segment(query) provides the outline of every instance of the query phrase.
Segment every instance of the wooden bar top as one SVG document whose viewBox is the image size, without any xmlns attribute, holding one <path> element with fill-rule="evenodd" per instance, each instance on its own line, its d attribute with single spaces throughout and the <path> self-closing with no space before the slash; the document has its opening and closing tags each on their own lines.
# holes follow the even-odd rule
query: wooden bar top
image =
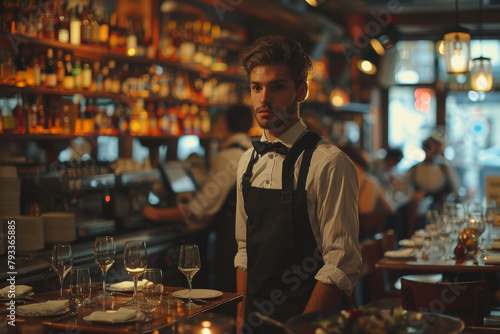
<svg viewBox="0 0 500 334">
<path fill-rule="evenodd" d="M 116 310 L 124 306 L 123 304 L 132 299 L 132 292 L 116 292 L 112 298 L 107 298 L 104 303 L 100 300 L 95 300 L 90 305 L 86 305 L 81 308 L 78 316 L 58 320 L 62 315 L 42 317 L 26 317 L 16 314 L 16 329 L 11 333 L 22 333 L 23 326 L 26 327 L 43 324 L 46 328 L 46 333 L 117 333 L 171 333 L 173 328 L 180 321 L 200 314 L 206 312 L 213 312 L 225 306 L 231 306 L 236 307 L 236 304 L 242 301 L 242 295 L 235 293 L 223 292 L 221 297 L 210 299 L 205 299 L 207 304 L 199 302 L 200 308 L 190 310 L 185 308 L 182 300 L 172 296 L 171 292 L 181 289 L 173 287 L 165 287 L 163 298 L 159 306 L 154 308 L 151 313 L 145 313 L 150 319 L 144 322 L 133 322 L 122 324 L 110 324 L 95 322 L 90 322 L 82 319 L 95 311 L 101 311 Z M 39 299 L 54 300 L 58 298 L 60 292 L 46 292 L 32 296 Z M 137 298 L 142 301 L 142 295 L 138 291 Z M 69 296 L 69 291 L 65 291 L 65 296 Z M 2 307 L 2 311 L 5 312 L 6 307 Z M 102 291 L 97 291 L 93 296 Z"/>
</svg>

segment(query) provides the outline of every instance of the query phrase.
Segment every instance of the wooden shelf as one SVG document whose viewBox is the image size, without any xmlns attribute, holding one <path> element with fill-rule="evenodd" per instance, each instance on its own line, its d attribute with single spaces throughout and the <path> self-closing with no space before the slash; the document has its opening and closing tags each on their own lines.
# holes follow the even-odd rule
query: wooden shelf
<svg viewBox="0 0 500 334">
<path fill-rule="evenodd" d="M 31 46 L 38 47 L 60 49 L 73 53 L 73 57 L 79 57 L 83 59 L 103 61 L 104 60 L 114 60 L 119 63 L 130 63 L 142 65 L 150 65 L 154 63 L 179 70 L 198 73 L 206 75 L 210 75 L 219 76 L 235 80 L 245 80 L 244 76 L 237 71 L 216 71 L 204 66 L 174 62 L 162 59 L 158 57 L 153 58 L 141 57 L 130 57 L 124 54 L 113 51 L 104 46 L 80 45 L 76 46 L 68 43 L 63 43 L 53 40 L 46 40 L 26 37 L 21 35 L 9 34 L 0 33 L 0 45 L 14 49 L 20 44 L 27 44 Z"/>
</svg>

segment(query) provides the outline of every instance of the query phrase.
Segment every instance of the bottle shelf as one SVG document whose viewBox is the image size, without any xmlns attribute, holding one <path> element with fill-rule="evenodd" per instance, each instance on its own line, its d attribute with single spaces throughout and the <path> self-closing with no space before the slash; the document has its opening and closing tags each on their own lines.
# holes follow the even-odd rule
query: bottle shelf
<svg viewBox="0 0 500 334">
<path fill-rule="evenodd" d="M 121 63 L 127 63 L 150 65 L 154 63 L 182 71 L 194 72 L 206 75 L 215 75 L 234 80 L 244 80 L 244 76 L 238 70 L 216 71 L 210 68 L 201 65 L 191 64 L 187 64 L 166 60 L 159 57 L 150 58 L 146 57 L 132 57 L 111 50 L 106 47 L 97 45 L 73 45 L 68 43 L 64 43 L 54 40 L 48 40 L 26 37 L 22 35 L 0 33 L 0 44 L 3 48 L 9 46 L 15 50 L 19 44 L 27 44 L 31 46 L 47 48 L 61 49 L 72 53 L 74 57 L 79 57 L 83 59 L 94 60 L 98 61 L 111 60 Z"/>
</svg>

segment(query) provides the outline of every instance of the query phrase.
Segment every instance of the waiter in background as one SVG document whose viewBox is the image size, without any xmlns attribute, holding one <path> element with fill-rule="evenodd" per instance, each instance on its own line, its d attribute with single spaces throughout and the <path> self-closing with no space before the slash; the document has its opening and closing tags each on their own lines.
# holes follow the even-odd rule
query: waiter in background
<svg viewBox="0 0 500 334">
<path fill-rule="evenodd" d="M 250 84 L 253 111 L 259 126 L 264 130 L 260 141 L 253 143 L 255 148 L 245 152 L 238 165 L 237 186 L 236 237 L 238 244 L 238 252 L 234 260 L 237 271 L 237 288 L 245 300 L 238 305 L 238 333 L 277 333 L 281 331 L 275 327 L 267 327 L 257 315 L 256 311 L 280 321 L 285 321 L 292 316 L 303 313 L 334 309 L 344 293 L 350 294 L 359 276 L 361 261 L 358 239 L 358 174 L 352 162 L 339 148 L 326 142 L 316 134 L 307 130 L 299 115 L 299 104 L 305 100 L 308 89 L 307 78 L 312 68 L 311 59 L 297 42 L 280 36 L 261 37 L 241 52 L 241 62 Z"/>
<path fill-rule="evenodd" d="M 251 142 L 248 132 L 252 126 L 253 118 L 251 109 L 247 105 L 238 104 L 230 107 L 225 111 L 225 126 L 221 127 L 224 133 L 216 135 L 222 139 L 221 150 L 214 158 L 210 168 L 208 180 L 197 194 L 187 205 L 181 204 L 176 207 L 162 208 L 157 208 L 148 205 L 143 208 L 142 214 L 146 219 L 157 222 L 168 221 L 176 221 L 189 223 L 191 220 L 211 222 L 216 233 L 215 260 L 215 288 L 225 291 L 236 291 L 236 275 L 233 264 L 234 257 L 236 253 L 235 226 L 236 188 L 236 169 L 239 160 L 244 151 L 251 147 Z"/>
</svg>

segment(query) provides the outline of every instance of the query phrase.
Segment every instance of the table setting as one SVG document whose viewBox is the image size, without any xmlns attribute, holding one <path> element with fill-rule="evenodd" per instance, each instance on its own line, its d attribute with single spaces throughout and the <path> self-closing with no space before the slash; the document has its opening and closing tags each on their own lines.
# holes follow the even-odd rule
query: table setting
<svg viewBox="0 0 500 334">
<path fill-rule="evenodd" d="M 22 325 L 31 318 L 35 318 L 44 325 L 55 328 L 63 328 L 69 324 L 78 327 L 85 333 L 97 333 L 112 332 L 121 333 L 138 324 L 144 328 L 160 328 L 171 326 L 177 322 L 206 312 L 222 305 L 236 303 L 242 300 L 241 295 L 208 289 L 192 289 L 192 278 L 201 268 L 198 244 L 180 245 L 178 268 L 186 277 L 187 287 L 171 287 L 164 285 L 162 269 L 148 267 L 147 249 L 146 242 L 139 240 L 125 241 L 123 264 L 132 280 L 106 283 L 106 273 L 115 262 L 116 246 L 112 236 L 96 237 L 94 252 L 94 261 L 102 272 L 102 290 L 99 282 L 92 282 L 89 267 L 74 266 L 70 244 L 54 244 L 51 256 L 51 267 L 59 276 L 58 291 L 36 293 L 30 285 L 16 285 L 14 296 L 10 286 L 0 289 L 0 300 L 10 304 L 12 298 L 16 299 L 16 320 Z M 69 289 L 64 289 L 64 280 L 69 280 Z"/>
</svg>

